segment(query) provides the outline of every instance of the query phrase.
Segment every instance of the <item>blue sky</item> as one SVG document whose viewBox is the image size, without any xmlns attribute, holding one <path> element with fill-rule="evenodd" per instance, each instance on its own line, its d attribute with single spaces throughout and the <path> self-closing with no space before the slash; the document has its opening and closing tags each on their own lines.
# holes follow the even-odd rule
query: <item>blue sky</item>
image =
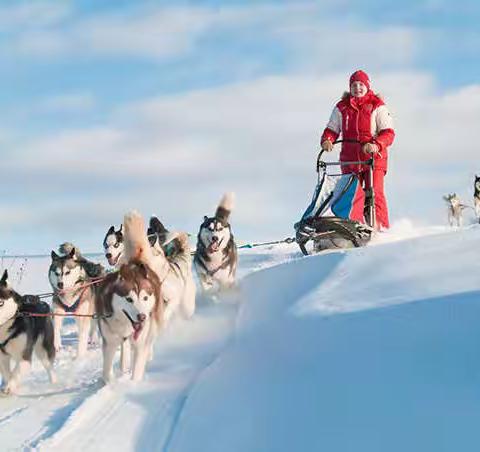
<svg viewBox="0 0 480 452">
<path fill-rule="evenodd" d="M 433 222 L 443 219 L 443 206 L 437 201 L 444 190 L 469 193 L 472 174 L 480 169 L 475 167 L 474 130 L 479 111 L 480 5 L 475 2 L 358 2 L 329 0 L 325 2 L 208 2 L 76 1 L 2 2 L 0 9 L 0 80 L 4 88 L 0 94 L 0 143 L 3 157 L 0 248 L 12 252 L 46 252 L 62 240 L 74 240 L 86 251 L 99 250 L 105 229 L 120 222 L 124 211 L 135 207 L 147 214 L 158 213 L 166 223 L 195 233 L 202 215 L 211 213 L 224 190 L 238 192 L 237 233 L 243 240 L 275 238 L 291 234 L 291 226 L 308 201 L 314 180 L 310 163 L 319 134 L 350 73 L 361 66 L 370 73 L 375 87 L 385 95 L 399 127 L 389 186 L 393 219 L 407 217 Z M 415 204 L 418 189 L 425 195 L 426 209 Z M 457 166 L 444 163 L 450 149 L 455 151 Z"/>
</svg>

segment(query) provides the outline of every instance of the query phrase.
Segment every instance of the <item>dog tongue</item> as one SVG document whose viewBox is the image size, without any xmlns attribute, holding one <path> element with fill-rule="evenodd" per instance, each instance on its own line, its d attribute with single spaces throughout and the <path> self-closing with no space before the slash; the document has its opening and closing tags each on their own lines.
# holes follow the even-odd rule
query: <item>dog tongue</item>
<svg viewBox="0 0 480 452">
<path fill-rule="evenodd" d="M 132 324 L 132 325 L 134 329 L 133 338 L 135 340 L 137 340 L 143 328 L 143 322 L 136 322 Z"/>
<path fill-rule="evenodd" d="M 216 252 L 218 249 L 218 244 L 217 242 L 213 242 L 209 245 L 208 250 L 210 252 Z"/>
</svg>

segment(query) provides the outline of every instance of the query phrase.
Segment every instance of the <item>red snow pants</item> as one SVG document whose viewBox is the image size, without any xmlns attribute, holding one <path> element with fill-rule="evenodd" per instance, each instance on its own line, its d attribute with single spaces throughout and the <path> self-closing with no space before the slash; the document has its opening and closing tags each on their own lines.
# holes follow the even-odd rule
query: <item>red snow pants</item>
<svg viewBox="0 0 480 452">
<path fill-rule="evenodd" d="M 386 172 L 384 169 L 373 169 L 373 185 L 375 200 L 375 205 L 376 229 L 389 229 L 389 220 L 387 203 L 384 191 L 384 179 Z M 368 168 L 367 170 L 355 171 L 354 170 L 363 186 L 367 189 L 371 187 L 371 183 Z M 360 212 L 357 208 L 356 212 L 352 212 L 351 219 L 360 222 L 364 222 L 363 212 Z M 352 168 L 350 167 L 348 172 L 352 172 Z"/>
</svg>

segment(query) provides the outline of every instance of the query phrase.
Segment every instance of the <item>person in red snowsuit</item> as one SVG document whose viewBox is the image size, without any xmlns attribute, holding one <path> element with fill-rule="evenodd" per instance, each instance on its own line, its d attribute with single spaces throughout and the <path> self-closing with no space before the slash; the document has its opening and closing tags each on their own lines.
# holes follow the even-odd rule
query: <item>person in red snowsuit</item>
<svg viewBox="0 0 480 452">
<path fill-rule="evenodd" d="M 365 161 L 370 159 L 372 155 L 374 159 L 373 186 L 375 194 L 376 228 L 381 230 L 389 227 L 388 209 L 384 191 L 384 177 L 387 171 L 388 155 L 388 147 L 393 143 L 395 135 L 392 118 L 382 99 L 371 91 L 369 76 L 364 72 L 360 70 L 353 73 L 350 78 L 350 91 L 345 93 L 340 101 L 336 104 L 329 121 L 321 137 L 321 149 L 330 152 L 333 148 L 333 143 L 341 134 L 344 141 L 340 153 L 340 161 Z M 342 173 L 356 173 L 365 184 L 365 188 L 370 188 L 372 181 L 369 181 L 368 166 L 359 164 L 343 166 Z M 364 222 L 363 214 L 358 211 L 356 221 Z M 359 142 L 347 142 L 351 140 Z"/>
</svg>

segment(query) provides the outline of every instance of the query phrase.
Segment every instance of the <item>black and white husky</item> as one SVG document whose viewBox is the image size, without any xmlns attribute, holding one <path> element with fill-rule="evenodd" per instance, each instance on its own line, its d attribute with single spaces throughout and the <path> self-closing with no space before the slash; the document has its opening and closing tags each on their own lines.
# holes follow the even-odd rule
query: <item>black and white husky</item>
<svg viewBox="0 0 480 452">
<path fill-rule="evenodd" d="M 103 244 L 105 256 L 110 266 L 115 267 L 119 260 L 123 252 L 123 239 L 122 224 L 118 230 L 112 225 L 108 230 L 104 238 Z"/>
<path fill-rule="evenodd" d="M 51 312 L 47 303 L 40 301 L 37 297 L 27 296 L 21 296 L 9 286 L 7 269 L 0 280 L 0 370 L 2 377 L 2 390 L 4 394 L 16 393 L 23 376 L 27 373 L 31 366 L 32 356 L 34 352 L 45 368 L 52 383 L 56 381 L 53 365 L 55 357 L 53 326 L 51 318 L 47 316 L 40 316 L 36 317 L 27 315 L 32 313 L 47 314 Z M 12 360 L 15 365 L 12 371 L 11 367 Z"/>
<path fill-rule="evenodd" d="M 476 175 L 475 174 L 474 189 L 474 209 L 478 220 L 480 221 L 480 176 Z"/>
<path fill-rule="evenodd" d="M 226 193 L 217 208 L 214 218 L 205 216 L 200 228 L 197 239 L 197 245 L 194 260 L 195 267 L 203 290 L 205 291 L 228 288 L 233 286 L 235 282 L 237 263 L 237 249 L 229 222 L 229 217 L 233 207 L 234 196 L 233 193 Z"/>
<path fill-rule="evenodd" d="M 53 251 L 51 253 L 51 263 L 48 275 L 54 294 L 52 300 L 54 314 L 79 314 L 76 318 L 78 329 L 78 340 L 77 357 L 83 356 L 87 350 L 89 336 L 95 336 L 96 330 L 96 322 L 92 322 L 92 315 L 94 314 L 96 290 L 95 278 L 101 278 L 104 274 L 103 267 L 84 258 L 73 245 L 66 243 L 59 247 L 60 255 Z M 61 346 L 61 328 L 63 321 L 62 316 L 54 316 L 54 334 L 55 347 L 58 351 Z"/>
<path fill-rule="evenodd" d="M 461 201 L 459 197 L 456 193 L 452 193 L 447 195 L 443 197 L 447 204 L 447 209 L 448 221 L 451 227 L 456 224 L 460 228 L 463 224 L 463 211 L 467 206 L 461 203 Z"/>
<path fill-rule="evenodd" d="M 157 217 L 151 217 L 148 230 L 147 231 L 151 254 L 151 260 L 162 282 L 162 291 L 165 302 L 165 322 L 168 323 L 175 313 L 179 312 L 184 318 L 189 319 L 193 314 L 195 310 L 195 305 L 196 289 L 192 271 L 192 256 L 187 234 L 183 232 L 173 231 L 167 230 Z"/>
<path fill-rule="evenodd" d="M 152 216 L 150 220 L 149 227 L 147 231 L 148 239 L 152 247 L 155 248 L 160 246 L 164 248 L 164 251 L 168 258 L 172 257 L 177 251 L 177 241 L 172 239 L 170 232 L 165 227 L 157 217 Z M 123 224 L 117 231 L 113 225 L 108 230 L 104 238 L 103 244 L 105 256 L 110 266 L 117 268 L 124 249 L 124 245 Z"/>
</svg>

